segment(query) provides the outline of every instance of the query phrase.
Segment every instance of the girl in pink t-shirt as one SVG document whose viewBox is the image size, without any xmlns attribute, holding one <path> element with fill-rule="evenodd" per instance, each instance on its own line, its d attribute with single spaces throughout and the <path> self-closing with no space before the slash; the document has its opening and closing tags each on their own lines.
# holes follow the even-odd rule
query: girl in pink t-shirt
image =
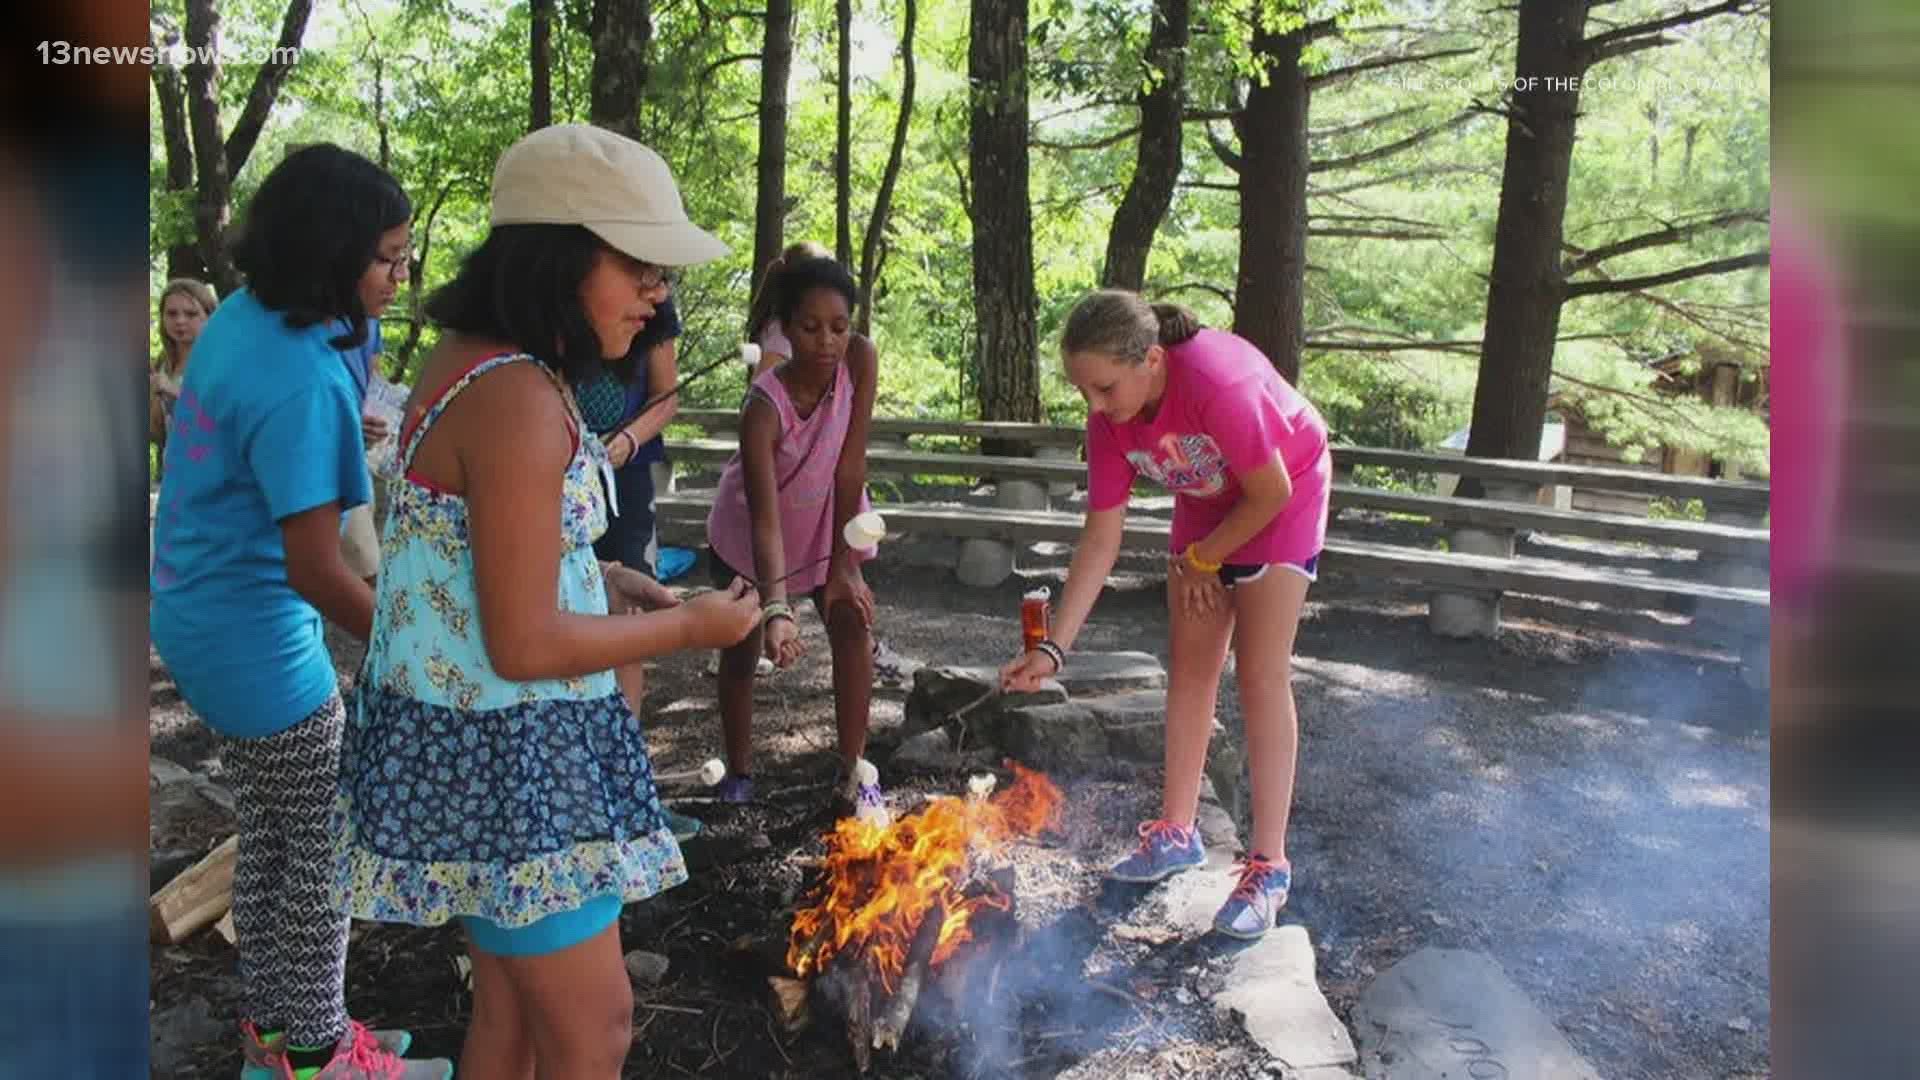
<svg viewBox="0 0 1920 1080">
<path fill-rule="evenodd" d="M 802 258 L 783 269 L 775 311 L 793 344 L 790 358 L 755 377 L 742 413 L 738 453 L 724 471 L 707 525 L 714 582 L 729 582 L 737 573 L 759 582 L 765 615 L 761 627 L 719 657 L 719 696 L 728 773 L 718 786 L 721 799 L 741 803 L 752 798 L 750 763 L 753 687 L 761 654 L 785 669 L 805 653 L 788 597 L 809 594 L 826 628 L 832 659 L 838 736 L 845 769 L 840 792 L 849 803 L 879 798 L 877 790 L 862 790 L 854 767 L 864 751 L 874 674 L 871 635 L 875 600 L 860 571 L 875 549 L 850 549 L 843 534 L 847 521 L 870 507 L 866 490 L 867 437 L 877 385 L 877 353 L 868 339 L 850 327 L 855 288 L 849 273 L 834 259 Z"/>
<path fill-rule="evenodd" d="M 1108 873 L 1115 881 L 1152 882 L 1205 862 L 1195 825 L 1200 785 L 1227 648 L 1234 647 L 1253 789 L 1253 841 L 1235 887 L 1214 921 L 1216 931 L 1245 940 L 1263 935 L 1288 897 L 1291 869 L 1284 850 L 1299 731 L 1291 685 L 1291 653 L 1308 585 L 1313 580 L 1328 521 L 1331 469 L 1326 426 L 1317 412 L 1256 347 L 1231 333 L 1200 328 L 1191 313 L 1170 305 L 1149 305 L 1133 292 L 1104 290 L 1088 296 L 1069 314 L 1062 342 L 1066 373 L 1088 400 L 1089 511 L 1056 615 L 1053 638 L 1004 667 L 1001 679 L 1010 690 L 1030 690 L 1060 670 L 1118 555 L 1132 481 L 1142 473 L 1176 495 L 1169 564 L 1171 630 L 1165 780 L 1161 818 L 1140 825 L 1140 848 Z"/>
</svg>

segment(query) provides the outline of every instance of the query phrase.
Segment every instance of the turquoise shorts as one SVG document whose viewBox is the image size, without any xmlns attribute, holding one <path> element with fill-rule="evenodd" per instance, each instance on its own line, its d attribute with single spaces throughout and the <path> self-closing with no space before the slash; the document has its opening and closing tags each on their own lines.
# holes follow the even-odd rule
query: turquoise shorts
<svg viewBox="0 0 1920 1080">
<path fill-rule="evenodd" d="M 580 908 L 550 915 L 524 927 L 508 928 L 488 919 L 473 917 L 461 918 L 475 946 L 484 951 L 498 956 L 529 956 L 550 954 L 572 947 L 597 935 L 617 921 L 623 904 L 620 896 L 608 895 L 592 899 Z"/>
</svg>

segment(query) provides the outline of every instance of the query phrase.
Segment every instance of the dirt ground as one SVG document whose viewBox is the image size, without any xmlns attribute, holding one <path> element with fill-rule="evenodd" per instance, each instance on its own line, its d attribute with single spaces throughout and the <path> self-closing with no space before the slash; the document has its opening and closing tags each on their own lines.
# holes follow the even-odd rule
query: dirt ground
<svg viewBox="0 0 1920 1080">
<path fill-rule="evenodd" d="M 1289 846 L 1297 883 L 1283 920 L 1305 925 L 1318 951 L 1320 984 L 1343 1019 L 1374 975 L 1424 944 L 1488 951 L 1605 1077 L 1616 1079 L 1765 1076 L 1768 1038 L 1768 700 L 1742 684 L 1729 656 L 1687 653 L 1598 632 L 1512 621 L 1496 640 L 1447 641 L 1427 631 L 1424 594 L 1393 584 L 1347 578 L 1330 569 L 1312 592 L 1295 665 L 1303 747 Z M 1063 827 L 1019 855 L 1023 959 L 998 1014 L 943 1019 L 876 1062 L 871 1076 L 1247 1077 L 1277 1074 L 1279 1067 L 1206 1003 L 1230 959 L 1206 945 L 1133 924 L 1152 898 L 1103 890 L 1099 872 L 1131 845 L 1131 824 L 1157 809 L 1156 770 L 1109 766 L 1096 773 L 1053 776 L 1067 794 Z M 765 959 L 736 943 L 777 933 L 807 881 L 795 859 L 818 851 L 834 758 L 830 688 L 819 626 L 808 611 L 802 625 L 817 651 L 801 668 L 762 681 L 756 724 L 760 802 L 746 807 L 680 802 L 707 826 L 686 848 L 693 880 L 624 913 L 623 946 L 666 954 L 671 966 L 662 984 L 640 989 L 629 1076 L 801 1077 L 852 1073 L 841 1027 L 827 1019 L 795 1037 L 781 1036 L 767 1005 Z M 938 664 L 1000 664 L 1018 638 L 1018 596 L 1036 580 L 1059 586 L 1065 553 L 1049 548 L 996 590 L 969 589 L 936 568 L 951 543 L 907 539 L 870 570 L 884 639 L 901 654 Z M 418 1053 L 456 1056 L 471 1004 L 455 961 L 462 949 L 456 930 L 357 925 L 349 959 L 349 1007 L 358 1018 L 413 1029 Z M 239 1064 L 229 1022 L 240 1002 L 232 949 L 206 932 L 177 947 L 153 950 L 156 1031 L 169 1015 L 197 1018 L 212 1036 L 169 1054 L 172 1077 L 230 1076 Z M 708 656 L 686 654 L 653 665 L 644 712 L 657 769 L 691 769 L 719 751 Z M 1128 559 L 1116 575 L 1077 648 L 1165 653 L 1165 602 L 1151 560 Z M 217 777 L 217 749 L 154 660 L 153 754 Z M 874 697 L 872 752 L 897 805 L 964 789 L 967 762 L 940 776 L 887 770 L 906 691 L 883 688 Z M 203 851 L 225 836 L 231 821 L 215 806 L 155 843 L 157 849 Z M 1230 677 L 1220 715 L 1231 734 L 1240 716 Z M 346 678 L 359 654 L 343 641 L 336 652 Z"/>
</svg>

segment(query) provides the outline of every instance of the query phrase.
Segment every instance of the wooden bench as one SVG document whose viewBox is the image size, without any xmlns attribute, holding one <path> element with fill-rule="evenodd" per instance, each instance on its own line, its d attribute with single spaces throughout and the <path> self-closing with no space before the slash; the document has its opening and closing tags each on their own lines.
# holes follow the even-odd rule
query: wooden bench
<svg viewBox="0 0 1920 1080">
<path fill-rule="evenodd" d="M 1680 500 L 1700 499 L 1711 509 L 1764 517 L 1769 505 L 1769 485 L 1671 475 L 1632 469 L 1490 459 L 1336 444 L 1332 449 L 1336 468 L 1343 471 L 1361 465 L 1432 474 L 1444 474 L 1537 487 L 1565 485 Z M 1016 441 L 1041 446 L 1080 448 L 1084 437 L 1083 429 L 1056 425 L 965 421 L 936 421 L 875 417 L 872 430 L 877 434 L 896 437 L 939 436 Z M 1084 477 L 1084 466 L 1054 458 L 981 457 L 997 476 L 1044 480 Z M 724 410 L 680 410 L 674 420 L 710 432 L 736 433 L 738 414 Z M 692 447 L 726 445 L 730 456 L 732 440 L 672 440 L 670 445 Z M 875 448 L 872 453 L 915 453 L 898 448 Z M 939 468 L 904 469 L 938 475 Z M 901 458 L 899 465 L 911 465 L 910 459 Z"/>
<path fill-rule="evenodd" d="M 1430 586 L 1429 615 L 1434 632 L 1449 636 L 1484 636 L 1498 630 L 1502 594 L 1512 593 L 1640 611 L 1684 612 L 1747 655 L 1764 680 L 1767 530 L 1762 527 L 1769 487 L 1621 469 L 1496 460 L 1335 445 L 1334 511 L 1365 510 L 1424 518 L 1449 530 L 1445 552 L 1333 536 L 1326 547 L 1328 565 L 1347 571 Z M 872 474 L 963 478 L 994 483 L 997 506 L 954 508 L 897 503 L 884 509 L 891 522 L 905 529 L 933 531 L 961 541 L 956 573 L 968 583 L 991 586 L 1013 572 L 1015 551 L 1037 540 L 1072 542 L 1079 534 L 1081 515 L 1054 513 L 1044 492 L 1084 486 L 1086 466 L 1076 460 L 981 455 L 874 445 L 866 456 Z M 1516 556 L 1516 530 L 1696 551 L 1693 580 Z M 1541 489 L 1560 484 L 1704 501 L 1715 519 L 1704 522 L 1556 509 L 1538 502 Z M 1342 482 L 1356 465 L 1472 477 L 1485 483 L 1487 498 L 1473 499 L 1385 490 Z M 1019 436 L 1024 431 L 1063 447 L 1080 432 L 1056 426 L 875 419 L 905 435 Z M 738 447 L 728 438 L 670 439 L 669 457 L 692 466 L 723 467 Z M 1126 543 L 1131 548 L 1165 550 L 1170 523 L 1135 515 L 1129 520 Z M 669 495 L 662 500 L 663 521 L 683 512 L 705 517 L 705 503 Z M 731 431 L 734 414 L 707 412 L 677 418 Z"/>
<path fill-rule="evenodd" d="M 1352 508 L 1422 516 L 1439 523 L 1528 530 L 1615 541 L 1638 542 L 1766 561 L 1769 533 L 1764 529 L 1680 520 L 1658 520 L 1622 515 L 1560 510 L 1531 503 L 1414 494 L 1336 483 L 1331 500 L 1335 511 Z M 966 477 L 972 479 L 1013 479 L 1084 482 L 1087 467 L 1073 462 L 926 451 L 871 449 L 866 457 L 870 473 Z M 710 467 L 725 466 L 737 449 L 737 444 L 728 440 L 702 439 L 669 441 L 668 452 L 675 460 Z M 1605 470 L 1638 476 L 1629 470 Z"/>
<path fill-rule="evenodd" d="M 1328 540 L 1323 565 L 1343 573 L 1367 574 L 1437 586 L 1519 592 L 1632 609 L 1701 614 L 1704 607 L 1733 618 L 1765 612 L 1769 605 L 1768 591 L 1681 581 L 1583 567 L 1428 550 L 1345 538 Z M 927 532 L 950 537 L 992 539 L 1024 545 L 1044 541 L 1074 543 L 1080 535 L 1083 517 L 1076 513 L 1010 510 L 990 507 L 949 507 L 894 503 L 874 506 L 886 518 L 890 532 Z M 657 512 L 663 528 L 679 540 L 692 538 L 688 525 L 703 531 L 712 503 L 708 493 L 680 493 L 657 496 Z M 1133 515 L 1126 522 L 1123 545 L 1130 550 L 1165 552 L 1172 527 L 1166 520 Z"/>
</svg>

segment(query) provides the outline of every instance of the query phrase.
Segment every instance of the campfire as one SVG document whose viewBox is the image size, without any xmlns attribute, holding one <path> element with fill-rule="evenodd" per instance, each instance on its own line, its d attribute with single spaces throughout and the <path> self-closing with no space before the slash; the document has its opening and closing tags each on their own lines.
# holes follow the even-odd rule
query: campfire
<svg viewBox="0 0 1920 1080">
<path fill-rule="evenodd" d="M 790 1013 L 801 1006 L 811 986 L 843 1013 L 857 1066 L 865 1073 L 874 1050 L 896 1050 L 930 980 L 955 1007 L 971 992 L 993 998 L 1001 963 L 1018 938 L 1013 871 L 1004 849 L 1009 841 L 1033 836 L 1057 823 L 1061 793 L 1045 776 L 1010 762 L 1016 780 L 996 796 L 993 776 L 974 777 L 966 798 L 940 797 L 895 822 L 847 817 L 828 836 L 822 879 L 791 922 L 786 965 L 797 979 L 775 979 L 776 996 Z"/>
</svg>

